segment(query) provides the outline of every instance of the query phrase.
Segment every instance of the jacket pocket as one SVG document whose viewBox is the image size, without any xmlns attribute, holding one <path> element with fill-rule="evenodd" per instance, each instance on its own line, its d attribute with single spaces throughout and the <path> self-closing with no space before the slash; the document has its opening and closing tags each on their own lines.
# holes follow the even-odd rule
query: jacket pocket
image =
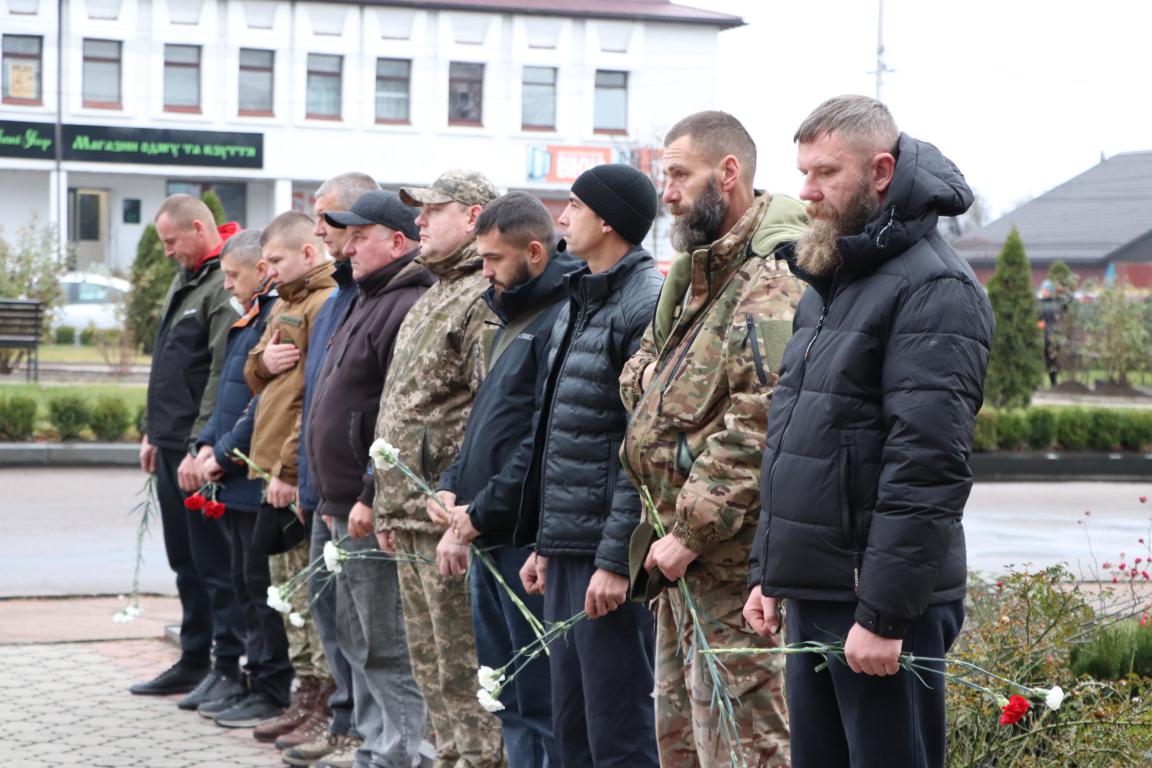
<svg viewBox="0 0 1152 768">
<path fill-rule="evenodd" d="M 364 415 L 362 411 L 355 410 L 350 412 L 349 416 L 347 438 L 353 456 L 360 467 L 366 467 L 369 460 L 367 452 L 364 448 L 363 435 L 363 429 Z"/>
<path fill-rule="evenodd" d="M 687 437 L 685 432 L 680 431 L 677 438 L 676 457 L 675 463 L 677 472 L 686 478 L 690 473 L 695 460 L 688 445 Z"/>
<path fill-rule="evenodd" d="M 764 385 L 768 383 L 768 371 L 764 362 L 764 356 L 756 330 L 754 316 L 748 312 L 745 316 L 746 335 L 744 341 L 744 346 L 750 347 L 755 371 L 760 384 Z"/>
<path fill-rule="evenodd" d="M 620 443 L 616 441 L 609 442 L 609 451 L 607 469 L 607 478 L 605 493 L 605 517 L 611 514 L 613 502 L 615 485 L 616 485 L 620 467 Z"/>
<path fill-rule="evenodd" d="M 423 427 L 421 431 L 420 452 L 420 476 L 428 483 L 432 483 L 431 469 L 434 464 L 429 438 L 429 432 L 427 427 Z"/>
</svg>

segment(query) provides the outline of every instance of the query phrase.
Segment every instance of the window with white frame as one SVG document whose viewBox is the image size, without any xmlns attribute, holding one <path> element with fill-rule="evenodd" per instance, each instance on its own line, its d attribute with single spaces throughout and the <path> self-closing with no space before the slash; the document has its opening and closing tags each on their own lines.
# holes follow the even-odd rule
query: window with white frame
<svg viewBox="0 0 1152 768">
<path fill-rule="evenodd" d="M 377 123 L 408 123 L 410 119 L 410 83 L 411 61 L 402 59 L 377 58 L 375 97 L 375 113 Z"/>
<path fill-rule="evenodd" d="M 524 66 L 522 78 L 522 129 L 554 129 L 556 120 L 556 88 L 557 72 L 556 68 L 550 67 Z"/>
<path fill-rule="evenodd" d="M 43 38 L 39 36 L 4 34 L 0 43 L 2 50 L 2 102 L 11 104 L 42 105 L 42 74 L 43 70 L 42 51 Z"/>
<path fill-rule="evenodd" d="M 482 120 L 484 63 L 451 62 L 449 74 L 449 125 L 482 125 Z"/>
<path fill-rule="evenodd" d="M 306 101 L 306 116 L 310 118 L 329 119 L 340 119 L 342 102 L 342 59 L 341 55 L 323 54 L 309 54 L 307 62 Z"/>
<path fill-rule="evenodd" d="M 84 107 L 89 107 L 121 109 L 122 41 L 94 39 L 83 39 L 82 95 Z"/>
<path fill-rule="evenodd" d="M 164 111 L 200 112 L 200 73 L 201 47 L 196 45 L 166 44 L 164 56 Z"/>
<path fill-rule="evenodd" d="M 595 77 L 594 120 L 593 128 L 596 132 L 613 133 L 627 133 L 627 91 L 628 73 L 621 71 L 597 70 Z"/>
<path fill-rule="evenodd" d="M 238 107 L 240 115 L 269 116 L 273 115 L 274 60 L 274 51 L 257 49 L 241 48 L 239 52 L 239 90 Z"/>
</svg>

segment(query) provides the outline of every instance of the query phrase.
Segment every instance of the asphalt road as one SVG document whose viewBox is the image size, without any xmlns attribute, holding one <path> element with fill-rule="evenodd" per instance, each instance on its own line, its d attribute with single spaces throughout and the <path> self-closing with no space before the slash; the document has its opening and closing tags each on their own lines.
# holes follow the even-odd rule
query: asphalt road
<svg viewBox="0 0 1152 768">
<path fill-rule="evenodd" d="M 145 478 L 138 470 L 123 468 L 71 469 L 47 468 L 0 469 L 0 596 L 122 595 L 130 590 L 135 553 L 136 517 L 128 515 Z M 1062 561 L 1087 578 L 1102 572 L 1102 563 L 1150 557 L 1149 547 L 1137 540 L 1151 541 L 1152 505 L 1138 501 L 1152 489 L 1140 483 L 1049 483 L 984 483 L 975 485 L 965 516 L 970 567 L 992 574 L 1003 572 L 1008 564 L 1042 567 Z M 141 588 L 146 593 L 175 594 L 174 578 L 167 567 L 158 520 L 145 540 Z"/>
</svg>

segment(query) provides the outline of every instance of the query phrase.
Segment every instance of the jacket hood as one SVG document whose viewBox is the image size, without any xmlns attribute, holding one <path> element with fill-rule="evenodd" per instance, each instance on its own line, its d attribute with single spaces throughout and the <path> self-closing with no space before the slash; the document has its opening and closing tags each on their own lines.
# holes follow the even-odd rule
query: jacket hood
<svg viewBox="0 0 1152 768">
<path fill-rule="evenodd" d="M 896 164 L 893 177 L 880 213 L 869 222 L 862 233 L 841 238 L 838 243 L 846 271 L 857 273 L 869 272 L 888 259 L 901 253 L 936 227 L 939 216 L 955 216 L 964 213 L 972 204 L 974 195 L 958 168 L 933 145 L 901 133 L 898 141 Z"/>
<path fill-rule="evenodd" d="M 479 270 L 482 266 L 482 262 L 475 245 L 475 238 L 471 238 L 464 243 L 449 255 L 433 259 L 421 253 L 419 260 L 426 268 L 441 279 L 450 280 L 460 275 L 467 274 Z"/>
<path fill-rule="evenodd" d="M 414 269 L 408 269 L 415 261 L 419 252 L 418 249 L 414 249 L 402 257 L 363 278 L 356 283 L 361 293 L 366 296 L 377 296 L 390 291 L 412 286 L 430 287 L 435 281 L 435 277 L 418 263 Z"/>
<path fill-rule="evenodd" d="M 190 275 L 194 275 L 199 272 L 204 265 L 213 259 L 218 258 L 225 242 L 233 236 L 239 233 L 242 229 L 238 223 L 234 222 L 228 222 L 216 227 L 221 238 L 221 242 L 201 259 L 191 270 L 184 270 Z"/>
<path fill-rule="evenodd" d="M 553 252 L 546 269 L 540 275 L 499 294 L 491 286 L 484 292 L 484 300 L 496 316 L 505 324 L 514 319 L 522 313 L 544 304 L 552 303 L 562 296 L 565 289 L 564 276 L 580 268 L 580 262 L 565 252 Z"/>
<path fill-rule="evenodd" d="M 326 261 L 312 267 L 305 275 L 288 283 L 277 285 L 277 291 L 280 297 L 291 303 L 301 300 L 310 293 L 314 291 L 335 287 L 336 283 L 332 275 L 332 266 L 330 262 Z"/>
</svg>

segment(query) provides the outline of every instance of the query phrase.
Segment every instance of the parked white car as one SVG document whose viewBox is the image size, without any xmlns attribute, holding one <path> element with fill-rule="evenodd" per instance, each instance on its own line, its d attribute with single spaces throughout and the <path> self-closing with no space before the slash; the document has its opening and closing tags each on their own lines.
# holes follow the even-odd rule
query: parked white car
<svg viewBox="0 0 1152 768">
<path fill-rule="evenodd" d="M 59 278 L 61 294 L 53 313 L 52 324 L 54 328 L 65 326 L 73 327 L 78 332 L 91 326 L 99 330 L 109 330 L 121 328 L 122 320 L 117 315 L 117 308 L 123 303 L 132 287 L 127 280 L 93 273 L 69 272 Z"/>
</svg>

